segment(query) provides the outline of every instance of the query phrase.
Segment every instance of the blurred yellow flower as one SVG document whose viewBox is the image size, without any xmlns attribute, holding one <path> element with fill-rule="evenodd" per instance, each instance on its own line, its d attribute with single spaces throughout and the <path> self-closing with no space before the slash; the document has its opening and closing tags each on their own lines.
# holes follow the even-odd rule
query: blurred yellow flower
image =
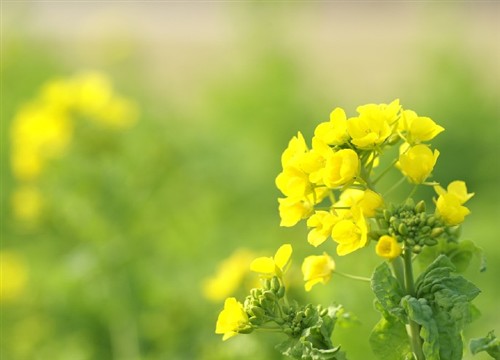
<svg viewBox="0 0 500 360">
<path fill-rule="evenodd" d="M 338 217 L 332 213 L 328 211 L 317 211 L 307 220 L 307 226 L 312 228 L 308 234 L 308 242 L 312 245 L 316 247 L 323 243 L 327 238 L 331 236 L 333 227 L 335 223 L 339 221 Z"/>
<path fill-rule="evenodd" d="M 439 155 L 439 151 L 437 150 L 432 151 L 428 146 L 421 144 L 412 147 L 400 154 L 397 165 L 403 173 L 412 183 L 419 184 L 424 182 L 431 173 Z"/>
<path fill-rule="evenodd" d="M 368 229 L 366 221 L 363 215 L 359 212 L 351 219 L 345 219 L 341 220 L 335 224 L 332 230 L 332 237 L 334 241 L 338 243 L 337 250 L 337 255 L 343 256 L 353 252 L 365 246 L 368 240 Z"/>
<path fill-rule="evenodd" d="M 265 276 L 271 276 L 276 275 L 280 277 L 286 272 L 290 264 L 290 260 L 293 250 L 291 244 L 284 244 L 278 249 L 273 257 L 261 257 L 254 259 L 250 265 L 250 269 L 255 272 L 259 273 Z"/>
<path fill-rule="evenodd" d="M 323 255 L 315 256 L 309 256 L 304 259 L 302 266 L 302 272 L 304 277 L 305 285 L 305 290 L 310 291 L 313 286 L 318 283 L 326 284 L 330 279 L 332 274 L 335 269 L 335 263 L 333 259 L 325 253 Z"/>
<path fill-rule="evenodd" d="M 248 316 L 245 311 L 242 304 L 237 301 L 234 297 L 226 298 L 224 305 L 224 309 L 220 313 L 217 320 L 215 334 L 223 334 L 223 339 L 224 341 L 238 334 L 238 331 L 250 323 L 248 321 Z"/>
<path fill-rule="evenodd" d="M 220 301 L 232 295 L 243 285 L 245 278 L 249 273 L 249 267 L 255 256 L 250 250 L 240 249 L 233 253 L 230 257 L 221 262 L 218 267 L 215 275 L 205 280 L 203 284 L 203 293 L 206 298 L 213 301 Z"/>
<path fill-rule="evenodd" d="M 354 117 L 347 120 L 347 130 L 353 144 L 362 149 L 371 149 L 382 143 L 392 134 L 394 126 L 398 121 L 400 109 L 399 98 L 388 104 L 369 104 L 357 107 L 358 117 Z"/>
<path fill-rule="evenodd" d="M 394 237 L 386 235 L 383 235 L 378 241 L 375 250 L 377 255 L 386 259 L 391 260 L 399 256 L 402 252 L 402 248 Z"/>
<path fill-rule="evenodd" d="M 28 277 L 28 270 L 24 260 L 20 254 L 11 251 L 3 250 L 0 253 L 0 272 L 1 276 L 0 280 L 0 303 L 14 300 L 21 296 L 26 285 Z"/>
<path fill-rule="evenodd" d="M 427 117 L 419 117 L 414 111 L 410 110 L 404 110 L 398 125 L 399 125 L 399 130 L 406 132 L 406 139 L 409 143 L 413 145 L 418 144 L 422 142 L 431 140 L 445 129 L 438 125 L 431 119 Z"/>
<path fill-rule="evenodd" d="M 72 80 L 75 87 L 75 94 L 76 96 L 75 107 L 78 112 L 92 116 L 99 116 L 102 112 L 103 108 L 111 101 L 113 95 L 113 91 L 110 79 L 102 73 L 96 72 L 86 72 L 76 75 Z"/>
<path fill-rule="evenodd" d="M 330 121 L 321 123 L 317 126 L 314 132 L 314 136 L 322 141 L 327 144 L 332 145 L 341 145 L 347 142 L 349 138 L 347 131 L 347 120 L 345 112 L 342 108 L 336 108 L 331 112 L 330 117 Z"/>
<path fill-rule="evenodd" d="M 13 215 L 18 219 L 25 221 L 34 221 L 39 217 L 41 210 L 43 202 L 42 196 L 39 190 L 32 186 L 25 186 L 15 189 L 11 197 L 11 203 L 13 211 Z"/>
<path fill-rule="evenodd" d="M 13 174 L 17 179 L 25 181 L 36 179 L 40 174 L 42 170 L 43 158 L 42 160 L 41 155 L 29 149 L 21 148 L 13 148 L 11 155 L 11 165 Z"/>
<path fill-rule="evenodd" d="M 323 180 L 325 185 L 330 188 L 336 188 L 347 184 L 355 179 L 359 172 L 359 166 L 360 164 L 358 156 L 356 152 L 350 149 L 345 149 L 334 152 L 327 160 L 323 176 Z"/>
<path fill-rule="evenodd" d="M 439 194 L 439 196 L 436 202 L 436 210 L 447 225 L 454 226 L 463 222 L 465 218 L 470 212 L 468 208 L 462 205 L 466 202 L 475 194 L 473 193 L 468 193 L 465 182 L 461 181 L 454 181 L 449 184 L 446 192 L 442 187 L 438 186 L 435 187 L 435 191 Z"/>
</svg>

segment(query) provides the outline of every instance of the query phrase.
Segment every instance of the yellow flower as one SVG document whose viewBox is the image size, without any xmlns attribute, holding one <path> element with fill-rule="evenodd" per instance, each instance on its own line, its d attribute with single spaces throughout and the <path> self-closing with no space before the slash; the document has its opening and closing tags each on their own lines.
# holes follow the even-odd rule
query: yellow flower
<svg viewBox="0 0 500 360">
<path fill-rule="evenodd" d="M 213 301 L 219 301 L 224 299 L 231 295 L 234 295 L 235 291 L 244 283 L 247 274 L 249 274 L 249 266 L 254 257 L 253 253 L 244 249 L 240 249 L 236 251 L 228 258 L 219 264 L 217 271 L 215 275 L 205 280 L 203 284 L 203 293 L 206 298 Z"/>
<path fill-rule="evenodd" d="M 123 128 L 127 128 L 134 124 L 137 120 L 138 116 L 138 108 L 136 104 L 132 101 L 124 98 L 115 96 L 103 107 L 98 115 L 98 120 L 104 124 L 108 125 L 113 128 L 118 129 Z"/>
<path fill-rule="evenodd" d="M 261 257 L 254 259 L 250 265 L 250 269 L 255 272 L 257 272 L 265 276 L 272 276 L 276 274 L 279 277 L 286 272 L 290 264 L 290 260 L 291 256 L 293 250 L 291 244 L 283 244 L 277 251 L 273 257 Z"/>
<path fill-rule="evenodd" d="M 398 120 L 400 107 L 398 98 L 389 104 L 370 104 L 357 107 L 359 117 L 350 118 L 347 122 L 347 130 L 353 144 L 362 149 L 371 149 L 382 143 L 392 134 L 393 128 Z"/>
<path fill-rule="evenodd" d="M 468 208 L 462 205 L 466 202 L 475 194 L 473 193 L 468 193 L 465 182 L 461 181 L 455 181 L 449 184 L 446 192 L 441 186 L 436 186 L 435 189 L 439 196 L 436 202 L 436 210 L 447 225 L 454 226 L 463 222 L 465 218 L 470 212 Z"/>
<path fill-rule="evenodd" d="M 361 213 L 357 213 L 354 218 L 341 220 L 335 224 L 332 230 L 332 237 L 334 241 L 338 243 L 337 250 L 337 254 L 340 256 L 346 255 L 363 247 L 367 244 L 368 239 L 367 235 L 368 233 L 368 229 L 366 221 L 364 217 Z"/>
<path fill-rule="evenodd" d="M 316 211 L 315 214 L 310 217 L 307 222 L 307 226 L 312 228 L 308 234 L 308 242 L 312 245 L 316 247 L 323 243 L 327 238 L 331 236 L 333 227 L 335 223 L 339 221 L 338 217 L 330 212 L 326 211 Z"/>
<path fill-rule="evenodd" d="M 76 88 L 74 82 L 70 80 L 62 79 L 55 79 L 48 82 L 42 86 L 40 93 L 40 99 L 48 105 L 55 107 L 61 111 L 70 111 L 75 104 L 76 98 Z"/>
<path fill-rule="evenodd" d="M 224 341 L 238 334 L 238 331 L 245 327 L 249 325 L 248 316 L 245 311 L 242 304 L 237 301 L 234 297 L 230 297 L 225 300 L 224 309 L 220 313 L 217 320 L 215 334 L 223 334 L 223 339 Z"/>
<path fill-rule="evenodd" d="M 300 162 L 300 166 L 303 171 L 308 174 L 310 182 L 319 185 L 323 185 L 323 178 L 327 161 L 334 153 L 333 149 L 325 143 L 320 139 L 316 137 L 312 139 L 312 149 L 308 152 L 303 155 Z"/>
<path fill-rule="evenodd" d="M 474 196 L 474 193 L 469 193 L 468 194 L 466 185 L 464 181 L 453 181 L 448 185 L 447 190 L 444 189 L 440 186 L 435 186 L 434 188 L 437 194 L 439 195 L 443 195 L 447 193 L 449 193 L 455 195 L 459 200 L 461 204 L 463 204 L 468 201 L 468 200 Z"/>
<path fill-rule="evenodd" d="M 389 260 L 391 260 L 397 257 L 401 254 L 402 248 L 394 237 L 386 235 L 383 235 L 378 241 L 375 250 L 377 255 Z"/>
<path fill-rule="evenodd" d="M 342 186 L 353 181 L 359 172 L 359 159 L 357 153 L 350 149 L 344 149 L 333 153 L 327 160 L 323 176 L 323 181 L 326 186 L 330 188 L 334 188 Z"/>
<path fill-rule="evenodd" d="M 19 219 L 25 221 L 32 221 L 36 220 L 39 216 L 41 211 L 42 205 L 42 198 L 41 194 L 38 189 L 33 187 L 25 186 L 15 190 L 12 195 L 11 200 L 12 207 L 14 216 Z"/>
<path fill-rule="evenodd" d="M 419 184 L 424 182 L 426 178 L 430 175 L 433 169 L 439 155 L 439 151 L 437 150 L 432 151 L 428 146 L 422 144 L 411 147 L 409 150 L 400 154 L 397 165 L 403 173 L 412 183 Z"/>
<path fill-rule="evenodd" d="M 75 106 L 78 111 L 92 117 L 101 115 L 104 108 L 112 99 L 113 93 L 111 82 L 107 76 L 98 72 L 87 72 L 75 76 L 72 80 L 75 87 Z"/>
<path fill-rule="evenodd" d="M 28 270 L 22 257 L 17 253 L 9 251 L 1 251 L 0 254 L 0 303 L 17 299 L 23 292 L 28 278 Z"/>
<path fill-rule="evenodd" d="M 347 207 L 351 208 L 350 210 L 344 209 L 337 209 L 336 212 L 343 217 L 347 217 L 358 209 L 367 217 L 374 217 L 376 209 L 383 205 L 383 199 L 379 194 L 369 189 L 365 190 L 355 189 L 351 188 L 344 190 L 340 196 L 339 201 L 334 204 L 335 207 Z"/>
<path fill-rule="evenodd" d="M 304 277 L 305 285 L 305 290 L 310 291 L 313 286 L 318 283 L 326 284 L 330 279 L 332 274 L 335 269 L 335 263 L 333 259 L 325 253 L 323 255 L 317 256 L 309 256 L 304 259 L 302 266 L 302 272 Z"/>
<path fill-rule="evenodd" d="M 296 137 L 295 135 L 289 142 L 288 147 L 284 151 L 281 157 L 281 161 L 283 169 L 284 169 L 290 166 L 298 167 L 302 156 L 304 154 L 308 151 L 308 149 L 303 136 L 299 131 Z"/>
<path fill-rule="evenodd" d="M 277 187 L 285 196 L 297 198 L 297 197 L 301 198 L 311 192 L 311 185 L 308 174 L 297 168 L 289 166 L 283 169 L 283 170 L 276 178 L 275 182 Z"/>
<path fill-rule="evenodd" d="M 35 179 L 39 176 L 42 170 L 43 166 L 43 160 L 40 154 L 30 149 L 15 147 L 17 148 L 12 149 L 11 160 L 11 165 L 13 174 L 16 178 L 20 180 L 27 181 Z"/>
<path fill-rule="evenodd" d="M 314 205 L 322 201 L 328 194 L 328 190 L 324 187 L 317 187 L 312 193 L 305 197 L 281 198 L 278 199 L 279 205 L 279 212 L 281 220 L 280 226 L 287 227 L 295 226 L 301 219 L 307 218 L 312 213 Z"/>
<path fill-rule="evenodd" d="M 402 114 L 401 120 L 399 122 L 399 130 L 406 132 L 406 138 L 409 143 L 413 145 L 421 142 L 433 140 L 432 139 L 444 130 L 444 128 L 438 125 L 431 119 L 427 117 L 420 117 L 413 111 L 409 110 L 405 110 Z"/>
<path fill-rule="evenodd" d="M 321 123 L 317 126 L 314 133 L 315 137 L 319 139 L 325 143 L 331 145 L 341 145 L 347 142 L 349 138 L 347 131 L 347 122 L 346 115 L 343 109 L 337 108 L 331 112 L 330 117 L 330 121 Z"/>
</svg>

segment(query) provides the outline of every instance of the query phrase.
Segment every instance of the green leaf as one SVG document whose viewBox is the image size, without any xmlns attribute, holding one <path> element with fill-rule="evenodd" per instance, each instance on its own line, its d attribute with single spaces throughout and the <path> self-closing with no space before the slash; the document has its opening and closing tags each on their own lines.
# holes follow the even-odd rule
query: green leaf
<svg viewBox="0 0 500 360">
<path fill-rule="evenodd" d="M 407 357 L 411 359 L 412 354 L 410 345 L 404 324 L 393 317 L 390 320 L 383 318 L 378 322 L 372 331 L 369 340 L 372 350 L 379 360 L 399 360 L 404 359 Z"/>
<path fill-rule="evenodd" d="M 371 287 L 379 303 L 384 310 L 404 322 L 404 315 L 400 303 L 401 300 L 404 295 L 404 290 L 400 287 L 399 283 L 392 273 L 387 263 L 384 262 L 376 268 L 372 276 L 371 283 Z"/>
<path fill-rule="evenodd" d="M 410 320 L 412 320 L 421 326 L 420 335 L 423 341 L 422 350 L 425 356 L 426 360 L 440 360 L 439 332 L 437 323 L 433 318 L 433 312 L 425 299 L 417 299 L 413 297 L 407 296 L 402 299 L 402 306 L 406 311 Z M 453 360 L 450 358 L 444 358 L 442 359 Z"/>
<path fill-rule="evenodd" d="M 496 338 L 493 330 L 488 333 L 486 337 L 473 339 L 470 342 L 469 346 L 471 353 L 475 355 L 480 352 L 485 351 L 494 359 L 499 360 L 500 358 L 500 340 Z"/>
</svg>

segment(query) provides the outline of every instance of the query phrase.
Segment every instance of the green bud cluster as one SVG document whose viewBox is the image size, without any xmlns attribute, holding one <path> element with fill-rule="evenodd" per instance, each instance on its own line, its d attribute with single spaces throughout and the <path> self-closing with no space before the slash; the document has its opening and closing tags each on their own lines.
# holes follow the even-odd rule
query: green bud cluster
<svg viewBox="0 0 500 360">
<path fill-rule="evenodd" d="M 433 246 L 438 243 L 438 239 L 446 230 L 441 220 L 433 214 L 426 213 L 424 200 L 414 205 L 413 199 L 410 199 L 402 205 L 398 206 L 392 206 L 388 209 L 385 209 L 377 215 L 377 219 L 379 226 L 379 230 L 370 235 L 378 237 L 385 235 L 389 235 L 393 237 L 400 243 L 404 243 L 405 248 L 411 248 L 413 253 L 419 253 L 424 246 Z"/>
<path fill-rule="evenodd" d="M 274 276 L 273 278 L 263 280 L 263 288 L 254 288 L 246 298 L 244 302 L 244 306 L 245 310 L 249 316 L 249 322 L 254 326 L 259 326 L 271 321 L 280 325 L 284 323 L 282 316 L 281 304 L 278 302 L 285 296 L 285 288 L 278 277 Z"/>
</svg>

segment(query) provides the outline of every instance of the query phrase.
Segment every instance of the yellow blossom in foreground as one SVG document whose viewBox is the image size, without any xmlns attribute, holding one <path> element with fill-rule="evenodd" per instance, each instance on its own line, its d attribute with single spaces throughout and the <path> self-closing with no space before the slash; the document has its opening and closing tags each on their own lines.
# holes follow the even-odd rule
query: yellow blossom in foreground
<svg viewBox="0 0 500 360">
<path fill-rule="evenodd" d="M 375 250 L 377 255 L 389 260 L 391 260 L 399 256 L 402 252 L 402 248 L 394 237 L 386 235 L 380 237 L 377 243 Z"/>
<path fill-rule="evenodd" d="M 341 145 L 347 142 L 349 138 L 347 131 L 347 120 L 345 112 L 342 108 L 336 108 L 331 112 L 330 117 L 330 121 L 321 123 L 317 126 L 314 132 L 314 136 L 322 141 L 327 144 L 332 145 Z"/>
<path fill-rule="evenodd" d="M 205 280 L 203 284 L 203 293 L 206 298 L 213 301 L 220 301 L 234 294 L 236 291 L 243 283 L 247 274 L 249 274 L 249 268 L 250 264 L 254 258 L 254 254 L 250 251 L 244 249 L 240 249 L 235 252 L 228 258 L 221 262 L 215 275 Z"/>
<path fill-rule="evenodd" d="M 279 210 L 281 221 L 279 226 L 289 227 L 293 226 L 299 222 L 300 220 L 308 217 L 312 213 L 314 205 L 322 201 L 328 194 L 328 190 L 324 187 L 318 187 L 320 188 L 315 188 L 313 192 L 307 196 L 303 197 L 287 198 L 278 198 L 279 206 Z"/>
<path fill-rule="evenodd" d="M 28 276 L 28 270 L 22 257 L 15 252 L 7 251 L 1 251 L 0 254 L 0 303 L 17 299 L 22 293 L 26 284 Z"/>
<path fill-rule="evenodd" d="M 369 189 L 363 190 L 350 188 L 345 190 L 344 190 L 340 196 L 339 201 L 334 204 L 335 207 L 346 207 L 351 209 L 337 209 L 336 211 L 338 215 L 345 218 L 350 216 L 359 209 L 365 217 L 374 217 L 376 209 L 381 207 L 383 204 L 383 199 L 379 194 Z"/>
<path fill-rule="evenodd" d="M 308 151 L 307 145 L 301 132 L 298 132 L 297 136 L 295 136 L 290 140 L 288 145 L 282 154 L 281 161 L 283 169 L 290 166 L 298 167 L 302 156 L 304 154 Z"/>
<path fill-rule="evenodd" d="M 311 192 L 311 185 L 308 174 L 297 168 L 293 167 L 287 167 L 277 176 L 275 182 L 278 189 L 286 196 L 290 197 L 299 198 L 304 196 Z"/>
<path fill-rule="evenodd" d="M 333 259 L 325 253 L 323 255 L 317 256 L 309 256 L 304 259 L 301 269 L 304 277 L 305 285 L 305 290 L 310 291 L 313 286 L 318 283 L 326 284 L 330 279 L 332 274 L 335 269 L 335 264 Z"/>
<path fill-rule="evenodd" d="M 334 153 L 333 149 L 324 142 L 318 138 L 314 137 L 312 140 L 312 149 L 308 152 L 303 155 L 300 162 L 300 166 L 303 171 L 308 174 L 310 182 L 319 185 L 323 185 L 323 178 L 325 171 L 325 167 L 328 159 L 332 157 Z"/>
<path fill-rule="evenodd" d="M 371 149 L 382 143 L 392 134 L 393 128 L 398 120 L 400 108 L 399 99 L 387 104 L 370 104 L 357 107 L 359 117 L 350 118 L 347 122 L 347 129 L 353 144 L 362 149 Z"/>
<path fill-rule="evenodd" d="M 236 335 L 237 335 L 238 331 L 248 325 L 248 316 L 245 311 L 242 304 L 237 301 L 234 297 L 230 297 L 225 300 L 224 309 L 220 313 L 217 320 L 215 334 L 223 334 L 223 339 L 224 341 Z"/>
<path fill-rule="evenodd" d="M 28 186 L 24 186 L 15 190 L 12 195 L 11 200 L 12 207 L 14 216 L 19 219 L 25 221 L 32 221 L 36 220 L 39 216 L 41 211 L 43 199 L 39 190 L 33 187 Z"/>
<path fill-rule="evenodd" d="M 344 149 L 336 152 L 327 159 L 323 176 L 323 181 L 326 186 L 330 188 L 336 188 L 353 181 L 359 172 L 359 166 L 360 164 L 358 156 L 356 152 L 350 149 Z"/>
<path fill-rule="evenodd" d="M 428 146 L 420 144 L 422 145 L 417 145 L 410 148 L 406 151 L 400 154 L 397 165 L 403 173 L 412 183 L 419 184 L 424 182 L 426 178 L 430 175 L 433 169 L 439 155 L 439 151 L 437 150 L 432 151 Z"/>
<path fill-rule="evenodd" d="M 433 187 L 438 195 L 443 195 L 447 193 L 452 194 L 458 198 L 461 204 L 463 204 L 473 197 L 475 193 L 468 193 L 466 185 L 464 181 L 453 181 L 448 185 L 447 190 L 443 189 L 440 185 Z"/>
<path fill-rule="evenodd" d="M 444 130 L 444 128 L 438 125 L 431 119 L 427 117 L 420 117 L 413 111 L 409 110 L 405 110 L 402 114 L 401 120 L 399 122 L 399 130 L 406 132 L 406 138 L 409 143 L 413 145 L 421 142 L 433 140 L 432 139 Z"/>
<path fill-rule="evenodd" d="M 337 254 L 340 256 L 346 255 L 355 251 L 365 246 L 368 241 L 368 229 L 366 221 L 362 214 L 358 214 L 352 219 L 345 219 L 341 220 L 335 224 L 332 230 L 332 237 L 334 241 L 338 243 L 337 250 Z"/>
<path fill-rule="evenodd" d="M 250 269 L 255 272 L 259 273 L 265 276 L 271 276 L 276 275 L 280 277 L 288 268 L 290 264 L 290 260 L 293 250 L 291 244 L 283 244 L 277 251 L 273 257 L 261 257 L 254 259 L 250 265 Z"/>
<path fill-rule="evenodd" d="M 339 221 L 339 218 L 330 212 L 326 211 L 316 211 L 315 214 L 310 217 L 307 222 L 307 226 L 312 228 L 308 234 L 308 242 L 312 245 L 316 247 L 323 243 L 327 238 L 331 236 L 333 227 L 335 223 Z"/>
<path fill-rule="evenodd" d="M 475 194 L 473 193 L 468 193 L 465 182 L 461 181 L 455 181 L 449 184 L 446 192 L 441 186 L 436 186 L 435 189 L 439 196 L 436 202 L 436 210 L 447 225 L 454 226 L 463 222 L 465 218 L 470 212 L 468 208 L 462 205 L 466 202 Z"/>
</svg>

